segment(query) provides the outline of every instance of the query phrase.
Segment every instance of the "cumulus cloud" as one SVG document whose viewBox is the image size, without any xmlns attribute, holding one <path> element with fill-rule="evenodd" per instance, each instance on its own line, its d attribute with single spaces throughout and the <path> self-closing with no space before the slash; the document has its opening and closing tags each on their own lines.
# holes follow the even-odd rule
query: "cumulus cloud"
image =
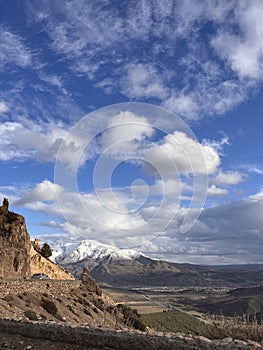
<svg viewBox="0 0 263 350">
<path fill-rule="evenodd" d="M 165 234 L 146 244 L 142 248 L 145 254 L 155 257 L 181 262 L 213 264 L 263 263 L 261 251 L 263 240 L 263 220 L 261 215 L 263 207 L 263 199 L 262 190 L 259 193 L 237 201 L 227 203 L 203 210 L 199 218 L 190 230 L 186 233 L 182 235 L 179 230 L 182 218 L 187 212 L 181 208 L 177 217 L 177 221 L 173 222 L 169 229 Z"/>
<path fill-rule="evenodd" d="M 234 34 L 223 29 L 212 39 L 212 44 L 219 56 L 220 56 L 228 62 L 232 68 L 242 78 L 249 77 L 257 80 L 262 79 L 263 69 L 263 45 L 261 40 L 263 33 L 262 14 L 263 16 L 263 5 L 261 1 L 255 1 L 253 2 L 244 2 L 234 10 L 235 19 L 236 23 L 239 27 L 239 31 Z"/>
<path fill-rule="evenodd" d="M 212 186 L 208 188 L 207 193 L 208 196 L 224 196 L 228 194 L 228 190 L 226 189 L 221 188 L 214 185 L 212 185 Z"/>
<path fill-rule="evenodd" d="M 71 165 L 81 161 L 81 152 L 86 140 L 73 134 L 67 135 L 69 126 L 65 126 L 61 123 L 57 123 L 52 122 L 48 123 L 38 123 L 25 118 L 21 118 L 15 122 L 5 122 L 0 125 L 0 159 L 4 161 L 14 159 L 19 160 L 32 158 L 42 162 L 54 162 L 56 159 L 57 153 L 63 141 L 63 148 L 60 153 L 61 161 L 67 164 Z"/>
<path fill-rule="evenodd" d="M 148 169 L 151 171 L 160 171 L 160 173 L 164 175 L 185 174 L 210 174 L 215 172 L 220 163 L 220 158 L 216 150 L 212 147 L 208 145 L 203 145 L 192 139 L 182 132 L 175 131 L 173 134 L 165 136 L 161 143 L 152 147 L 149 151 L 145 158 L 146 162 L 152 165 L 152 167 Z M 146 164 L 146 171 L 148 170 Z"/>
<path fill-rule="evenodd" d="M 59 185 L 55 184 L 48 180 L 45 180 L 40 183 L 36 185 L 33 189 L 29 191 L 19 200 L 15 203 L 17 206 L 21 206 L 30 204 L 34 202 L 38 202 L 55 201 L 57 197 L 57 194 L 62 192 L 63 188 Z"/>
<path fill-rule="evenodd" d="M 186 219 L 190 220 L 198 209 L 191 209 L 178 206 L 175 208 L 174 203 L 167 203 L 160 209 L 155 198 L 144 206 L 141 211 L 134 211 L 129 208 L 130 200 L 122 189 L 118 189 L 119 193 L 117 197 L 112 196 L 111 189 L 104 189 L 100 198 L 94 193 L 81 194 L 81 193 L 67 192 L 62 188 L 48 180 L 44 180 L 26 193 L 16 204 L 47 215 L 52 215 L 52 223 L 49 227 L 58 228 L 61 232 L 81 238 L 92 239 L 122 247 L 137 246 L 139 250 L 151 256 L 181 262 L 204 263 L 251 263 L 262 262 L 261 250 L 263 233 L 262 229 L 263 191 L 237 201 L 225 203 L 214 207 L 203 209 L 199 217 L 188 231 L 182 234 L 180 230 Z M 157 230 L 153 233 L 147 224 L 147 220 L 151 220 Z M 222 195 L 213 186 L 214 195 Z M 60 198 L 58 206 L 56 200 L 56 194 Z M 165 226 L 167 219 L 170 224 Z M 59 220 L 54 220 L 55 215 Z"/>
<path fill-rule="evenodd" d="M 106 150 L 111 153 L 119 153 L 128 155 L 131 151 L 135 151 L 140 147 L 143 140 L 147 137 L 151 137 L 154 131 L 147 118 L 141 116 L 137 116 L 133 113 L 128 111 L 124 111 L 119 113 L 111 118 L 100 139 L 100 143 L 102 147 L 102 151 Z"/>
<path fill-rule="evenodd" d="M 232 171 L 224 172 L 220 171 L 218 174 L 210 179 L 210 183 L 213 185 L 235 185 L 245 180 L 245 175 L 237 171 Z"/>
<path fill-rule="evenodd" d="M 59 225 L 66 233 L 73 234 L 79 237 L 94 239 L 105 236 L 105 240 L 115 240 L 118 245 L 132 244 L 136 241 L 139 242 L 151 234 L 144 228 L 144 236 L 140 238 L 137 232 L 139 227 L 145 227 L 145 221 L 140 215 L 128 209 L 129 200 L 124 193 L 119 193 L 118 198 L 112 195 L 111 189 L 106 189 L 98 196 L 93 193 L 88 193 L 84 194 L 72 192 L 66 192 L 62 187 L 47 180 L 42 181 L 44 182 L 38 184 L 31 190 L 26 193 L 20 200 L 16 202 L 16 206 L 23 206 L 34 211 L 43 213 L 47 215 L 54 215 L 58 217 L 60 221 Z"/>
</svg>

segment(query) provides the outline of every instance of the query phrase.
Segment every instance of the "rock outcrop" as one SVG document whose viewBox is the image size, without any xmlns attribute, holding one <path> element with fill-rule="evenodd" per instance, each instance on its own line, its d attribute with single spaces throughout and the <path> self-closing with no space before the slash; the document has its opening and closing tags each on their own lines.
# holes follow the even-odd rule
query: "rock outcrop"
<svg viewBox="0 0 263 350">
<path fill-rule="evenodd" d="M 40 249 L 40 242 L 39 240 L 35 240 L 34 242 L 32 242 L 30 254 L 30 262 L 31 274 L 40 273 L 44 273 L 48 275 L 50 279 L 65 280 L 73 280 L 75 279 L 71 273 L 66 269 L 59 266 L 48 259 L 44 257 L 38 252 L 42 249 Z M 36 241 L 39 243 L 39 248 L 37 251 L 36 248 Z"/>
<path fill-rule="evenodd" d="M 9 204 L 8 199 L 4 198 L 2 207 L 0 205 L 0 278 L 10 279 L 15 278 L 28 278 L 31 276 L 30 265 L 30 247 L 31 249 L 30 237 L 27 231 L 25 220 L 23 216 L 10 211 L 9 210 Z"/>
</svg>

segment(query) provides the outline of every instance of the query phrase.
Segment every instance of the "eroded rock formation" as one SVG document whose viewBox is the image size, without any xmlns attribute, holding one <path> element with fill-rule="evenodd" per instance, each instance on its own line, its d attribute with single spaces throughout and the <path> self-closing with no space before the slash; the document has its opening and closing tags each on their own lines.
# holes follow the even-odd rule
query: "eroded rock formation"
<svg viewBox="0 0 263 350">
<path fill-rule="evenodd" d="M 4 198 L 2 207 L 0 205 L 0 278 L 10 279 L 13 278 L 28 278 L 31 276 L 30 267 L 30 247 L 31 249 L 30 237 L 27 231 L 25 220 L 23 216 L 9 211 L 9 204 L 8 199 Z"/>
<path fill-rule="evenodd" d="M 75 279 L 72 274 L 65 269 L 59 266 L 58 265 L 42 256 L 39 252 L 41 251 L 40 244 L 40 240 L 36 239 L 32 242 L 32 244 L 30 254 L 31 259 L 30 260 L 30 265 L 31 273 L 32 275 L 36 273 L 44 273 L 48 275 L 50 279 L 65 280 L 73 280 Z"/>
</svg>

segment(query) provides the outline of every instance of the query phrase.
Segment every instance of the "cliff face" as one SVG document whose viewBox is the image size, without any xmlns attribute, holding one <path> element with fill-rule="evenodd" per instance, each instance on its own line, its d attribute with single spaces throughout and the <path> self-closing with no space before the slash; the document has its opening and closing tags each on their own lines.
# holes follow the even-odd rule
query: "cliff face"
<svg viewBox="0 0 263 350">
<path fill-rule="evenodd" d="M 56 264 L 47 259 L 40 254 L 34 249 L 34 245 L 31 246 L 30 257 L 30 263 L 31 273 L 32 275 L 36 273 L 44 273 L 48 275 L 50 279 L 65 280 L 73 280 L 75 279 L 72 274 L 65 269 L 62 268 Z"/>
<path fill-rule="evenodd" d="M 8 200 L 5 198 L 1 207 L 0 205 L 0 278 L 10 279 L 13 278 L 28 278 L 31 276 L 30 267 L 30 247 L 31 249 L 30 237 L 27 231 L 24 217 L 18 214 L 9 211 L 8 205 Z"/>
</svg>

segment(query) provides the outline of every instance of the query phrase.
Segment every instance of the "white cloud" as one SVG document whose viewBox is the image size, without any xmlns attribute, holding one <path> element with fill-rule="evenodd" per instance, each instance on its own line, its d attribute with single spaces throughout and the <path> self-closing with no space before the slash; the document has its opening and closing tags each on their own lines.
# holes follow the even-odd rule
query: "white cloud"
<svg viewBox="0 0 263 350">
<path fill-rule="evenodd" d="M 119 195 L 119 198 L 112 195 L 111 189 L 105 190 L 101 192 L 99 197 L 91 193 L 86 194 L 65 192 L 62 187 L 47 180 L 41 183 L 36 185 L 33 189 L 26 193 L 20 200 L 16 202 L 16 206 L 23 206 L 34 211 L 43 213 L 47 215 L 58 216 L 62 222 L 60 225 L 67 233 L 76 235 L 80 237 L 95 239 L 99 237 L 103 237 L 107 240 L 116 239 L 119 245 L 131 244 L 135 240 L 139 242 L 145 239 L 145 236 L 139 237 L 137 232 L 139 227 L 144 227 L 143 233 L 147 236 L 144 219 L 135 212 L 128 210 L 129 197 L 127 200 L 120 200 L 120 195 L 125 199 L 125 193 Z"/>
<path fill-rule="evenodd" d="M 178 262 L 185 262 L 211 264 L 263 263 L 261 249 L 263 242 L 263 220 L 262 216 L 263 204 L 263 199 L 262 190 L 255 195 L 233 202 L 227 203 L 211 208 L 204 210 L 192 228 L 186 234 L 180 234 L 180 224 L 184 215 L 186 215 L 186 211 L 180 210 L 177 217 L 179 219 L 171 225 L 167 233 L 144 245 L 141 249 L 144 253 L 154 257 L 172 260 Z"/>
<path fill-rule="evenodd" d="M 219 56 L 228 61 L 232 68 L 241 78 L 246 77 L 252 78 L 257 80 L 262 79 L 263 69 L 263 42 L 262 44 L 263 26 L 262 20 L 263 12 L 263 6 L 262 1 L 257 1 L 243 3 L 235 9 L 234 14 L 235 23 L 239 26 L 239 33 L 237 34 L 230 33 L 223 29 L 212 40 L 212 44 Z"/>
<path fill-rule="evenodd" d="M 236 171 L 232 171 L 224 172 L 220 171 L 218 174 L 210 179 L 210 183 L 214 185 L 235 185 L 245 180 L 245 178 L 244 174 L 241 173 Z"/>
<path fill-rule="evenodd" d="M 139 246 L 139 250 L 154 257 L 173 260 L 179 262 L 206 263 L 216 264 L 221 262 L 228 263 L 249 263 L 263 262 L 262 258 L 261 249 L 263 242 L 263 220 L 262 216 L 263 204 L 263 190 L 249 197 L 203 210 L 200 216 L 186 233 L 182 234 L 181 229 L 185 222 L 185 218 L 189 221 L 198 209 L 181 208 L 179 205 L 176 209 L 174 203 L 167 204 L 158 210 L 159 204 L 154 200 L 148 204 L 139 212 L 135 212 L 129 209 L 130 200 L 121 189 L 117 197 L 113 197 L 110 189 L 105 189 L 100 199 L 93 193 L 86 194 L 65 192 L 61 187 L 47 180 L 45 180 L 29 191 L 16 203 L 34 211 L 43 213 L 47 215 L 52 215 L 53 222 L 50 228 L 54 227 L 65 233 L 82 238 L 94 239 L 121 247 Z M 147 224 L 148 219 L 152 220 L 156 231 L 152 232 Z M 60 218 L 54 225 L 54 215 Z M 59 206 L 56 200 L 56 194 L 60 197 Z M 171 221 L 169 226 L 164 226 L 167 220 Z M 217 187 L 213 187 L 216 193 Z"/>
<path fill-rule="evenodd" d="M 36 185 L 33 189 L 29 190 L 23 197 L 23 198 L 19 200 L 15 203 L 17 206 L 21 206 L 35 202 L 37 202 L 56 201 L 57 197 L 57 194 L 62 192 L 63 188 L 59 185 L 55 184 L 48 180 L 45 180 L 40 183 Z"/>
<path fill-rule="evenodd" d="M 182 195 L 181 193 L 184 186 L 184 182 L 179 179 L 168 178 L 168 179 L 161 180 L 157 180 L 154 185 L 151 186 L 149 190 L 150 190 L 150 194 L 154 195 L 158 195 L 171 196 L 176 199 L 177 197 L 177 199 Z"/>
<path fill-rule="evenodd" d="M 4 69 L 6 65 L 14 64 L 23 68 L 27 67 L 31 64 L 32 60 L 32 55 L 29 49 L 25 45 L 20 37 L 16 34 L 11 33 L 10 31 L 6 30 L 1 26 L 0 29 L 0 69 Z"/>
<path fill-rule="evenodd" d="M 243 169 L 249 173 L 254 173 L 259 175 L 263 175 L 263 165 L 261 164 L 243 164 L 239 166 L 242 170 L 243 170 Z"/>
<path fill-rule="evenodd" d="M 212 186 L 208 188 L 207 193 L 208 196 L 224 196 L 228 194 L 228 190 L 226 189 L 221 188 L 214 185 L 212 185 Z"/>
<path fill-rule="evenodd" d="M 107 151 L 112 154 L 116 154 L 120 153 L 126 155 L 136 150 L 140 147 L 142 142 L 146 137 L 150 137 L 153 133 L 153 129 L 146 117 L 141 116 L 137 116 L 133 113 L 129 111 L 124 111 L 119 113 L 111 118 L 100 139 L 100 143 L 102 147 L 102 151 Z"/>
<path fill-rule="evenodd" d="M 121 89 L 124 94 L 132 98 L 155 98 L 162 101 L 168 96 L 168 90 L 164 83 L 163 79 L 158 73 L 156 69 L 153 65 L 147 64 L 129 64 L 124 69 L 124 73 L 120 83 Z"/>
<path fill-rule="evenodd" d="M 4 113 L 8 111 L 9 108 L 8 107 L 6 103 L 2 101 L 0 101 L 0 113 Z"/>
<path fill-rule="evenodd" d="M 140 100 L 158 99 L 163 106 L 188 119 L 197 119 L 204 116 L 223 114 L 245 100 L 254 84 L 254 80 L 262 81 L 262 4 L 258 0 L 253 3 L 248 2 L 210 1 L 162 1 L 139 1 L 121 8 L 108 2 L 94 6 L 93 2 L 80 0 L 67 0 L 64 5 L 58 4 L 54 7 L 38 2 L 30 5 L 32 16 L 47 33 L 51 41 L 50 46 L 56 53 L 61 54 L 74 73 L 88 77 L 96 86 L 104 89 L 106 93 L 121 92 L 129 98 Z M 207 29 L 207 23 L 210 23 L 208 36 L 203 34 Z M 240 32 L 233 35 L 238 27 Z M 245 75 L 250 79 L 242 79 Z M 105 71 L 102 67 L 107 67 Z"/>
<path fill-rule="evenodd" d="M 166 108 L 181 116 L 183 116 L 187 118 L 188 119 L 197 119 L 199 115 L 199 112 L 200 108 L 196 102 L 194 101 L 195 97 L 192 93 L 192 95 L 187 95 L 182 92 L 175 92 L 173 91 L 170 97 L 164 101 L 163 105 Z"/>
<path fill-rule="evenodd" d="M 192 139 L 182 132 L 175 131 L 174 133 L 165 137 L 159 145 L 154 145 L 145 156 L 145 161 L 153 167 L 148 169 L 150 170 L 160 172 L 165 178 L 165 175 L 172 176 L 179 174 L 210 174 L 215 172 L 220 163 L 220 158 L 216 150 L 212 147 L 208 145 L 203 145 Z M 145 169 L 147 172 L 147 164 Z"/>
<path fill-rule="evenodd" d="M 62 124 L 52 122 L 48 123 L 37 123 L 25 118 L 21 118 L 15 122 L 5 122 L 0 125 L 0 159 L 5 161 L 6 160 L 16 159 L 17 160 L 33 158 L 41 162 L 54 162 L 56 159 L 57 153 L 63 141 L 63 147 L 60 151 L 60 160 L 65 163 L 74 166 L 75 163 L 83 160 L 81 152 L 85 144 L 86 140 L 79 137 L 73 134 L 67 135 L 67 127 Z"/>
</svg>

